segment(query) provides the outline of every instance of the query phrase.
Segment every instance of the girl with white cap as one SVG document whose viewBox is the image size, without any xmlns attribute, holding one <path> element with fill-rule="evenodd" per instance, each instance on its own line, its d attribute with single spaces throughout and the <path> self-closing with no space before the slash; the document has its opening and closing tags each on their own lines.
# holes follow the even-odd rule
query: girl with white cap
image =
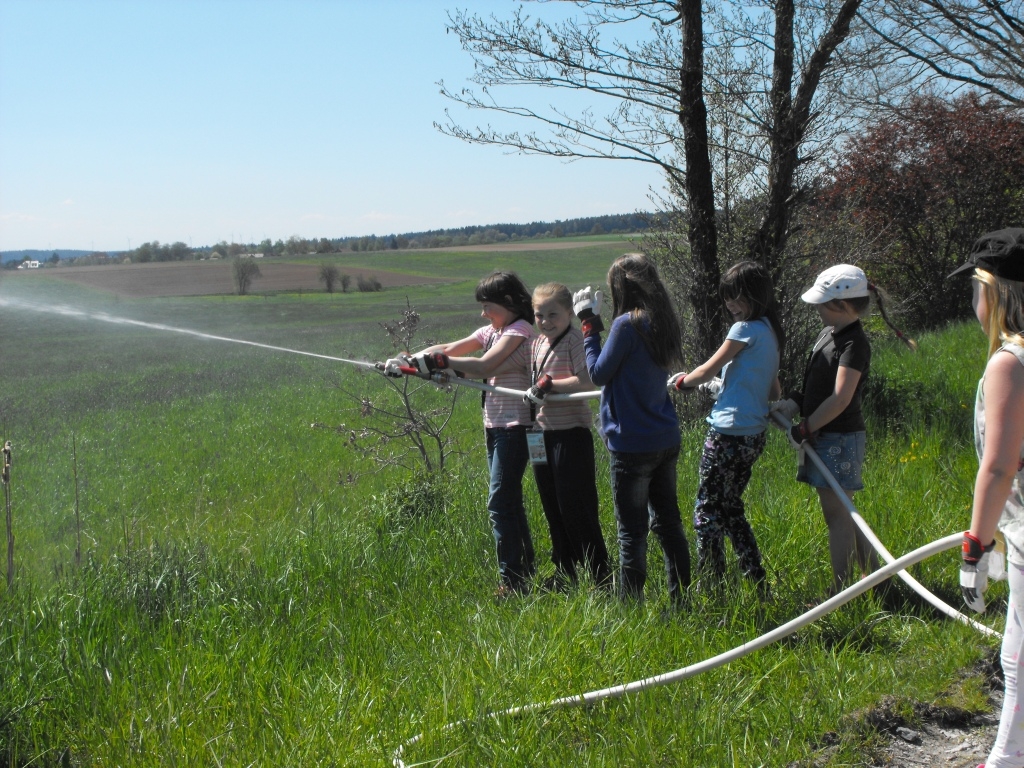
<svg viewBox="0 0 1024 768">
<path fill-rule="evenodd" d="M 802 420 L 792 428 L 791 436 L 803 449 L 815 451 L 851 501 L 855 492 L 863 488 L 861 473 L 866 447 L 866 431 L 862 408 L 862 391 L 870 368 L 871 346 L 859 320 L 869 314 L 873 296 L 885 321 L 912 350 L 917 346 L 890 323 L 884 309 L 883 296 L 859 267 L 840 263 L 822 272 L 811 289 L 802 295 L 803 301 L 814 305 L 825 326 L 817 338 L 806 366 L 802 390 L 789 393 L 786 398 L 771 405 L 771 411 L 792 419 L 800 414 Z M 877 553 L 853 522 L 844 502 L 829 486 L 827 481 L 814 464 L 804 461 L 802 454 L 797 479 L 816 488 L 829 532 L 829 546 L 833 575 L 833 594 L 843 589 L 850 580 L 855 560 L 865 574 L 878 567 Z"/>
</svg>

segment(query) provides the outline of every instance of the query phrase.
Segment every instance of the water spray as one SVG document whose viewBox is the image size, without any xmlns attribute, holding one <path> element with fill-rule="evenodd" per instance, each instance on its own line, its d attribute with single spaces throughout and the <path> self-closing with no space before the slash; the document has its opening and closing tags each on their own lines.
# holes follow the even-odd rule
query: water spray
<svg viewBox="0 0 1024 768">
<path fill-rule="evenodd" d="M 198 338 L 246 345 L 268 350 L 300 355 L 358 366 L 384 373 L 384 363 L 343 358 L 257 342 L 221 336 L 163 324 L 153 323 L 115 316 L 102 312 L 90 312 L 63 305 L 46 306 L 14 299 L 0 298 L 0 308 L 35 311 L 75 318 L 95 320 L 120 325 L 129 325 L 162 331 L 190 335 Z M 488 392 L 522 398 L 526 392 L 491 385 L 473 380 L 455 377 L 443 372 L 437 372 L 428 379 L 438 386 L 456 385 Z M 567 394 L 552 394 L 546 398 L 551 401 L 590 399 L 600 397 L 600 390 Z M 405 375 L 420 376 L 419 371 L 410 367 L 401 367 L 400 371 Z"/>
<path fill-rule="evenodd" d="M 183 334 L 205 339 L 241 344 L 269 350 L 283 352 L 350 364 L 366 368 L 382 370 L 380 363 L 337 357 L 245 340 L 221 336 L 162 324 L 140 321 L 111 315 L 101 312 L 88 312 L 63 305 L 47 306 L 16 300 L 0 298 L 0 307 L 50 313 L 70 317 L 96 320 L 121 325 L 131 325 L 150 329 Z"/>
</svg>

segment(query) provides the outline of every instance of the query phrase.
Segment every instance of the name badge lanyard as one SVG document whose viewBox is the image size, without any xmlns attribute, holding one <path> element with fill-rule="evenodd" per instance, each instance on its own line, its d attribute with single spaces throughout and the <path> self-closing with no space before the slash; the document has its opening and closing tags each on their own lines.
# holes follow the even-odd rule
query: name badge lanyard
<svg viewBox="0 0 1024 768">
<path fill-rule="evenodd" d="M 491 334 L 484 348 L 482 355 L 485 355 L 489 350 L 493 344 L 497 334 Z M 485 408 L 487 390 L 481 390 L 481 408 Z M 483 379 L 483 384 L 488 384 L 488 379 Z"/>
<path fill-rule="evenodd" d="M 532 361 L 532 377 L 531 384 L 536 384 L 539 377 L 539 373 L 543 370 L 548 358 L 560 342 L 568 333 L 571 328 L 571 324 L 550 344 L 538 366 L 535 356 Z M 536 404 L 531 401 L 530 406 L 530 422 L 536 421 Z"/>
</svg>

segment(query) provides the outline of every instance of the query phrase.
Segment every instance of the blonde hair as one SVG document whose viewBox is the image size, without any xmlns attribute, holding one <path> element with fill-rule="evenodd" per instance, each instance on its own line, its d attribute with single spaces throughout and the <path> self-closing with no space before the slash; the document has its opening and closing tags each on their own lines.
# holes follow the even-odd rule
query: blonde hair
<svg viewBox="0 0 1024 768">
<path fill-rule="evenodd" d="M 532 299 L 534 309 L 540 303 L 549 299 L 554 299 L 558 304 L 567 309 L 571 314 L 573 311 L 573 300 L 568 288 L 563 284 L 556 282 L 550 282 L 536 286 L 533 292 Z"/>
<path fill-rule="evenodd" d="M 977 267 L 973 277 L 982 285 L 988 310 L 987 322 L 984 327 L 989 340 L 989 358 L 1005 343 L 1012 343 L 1024 348 L 1024 281 L 1017 281 L 999 277 Z"/>
</svg>

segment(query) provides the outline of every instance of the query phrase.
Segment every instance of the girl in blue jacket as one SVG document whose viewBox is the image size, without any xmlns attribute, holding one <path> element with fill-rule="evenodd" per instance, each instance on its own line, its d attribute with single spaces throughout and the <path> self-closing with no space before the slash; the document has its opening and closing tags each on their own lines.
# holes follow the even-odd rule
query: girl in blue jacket
<svg viewBox="0 0 1024 768">
<path fill-rule="evenodd" d="M 666 388 L 668 371 L 681 362 L 680 328 L 671 301 L 654 264 L 641 253 L 624 254 L 612 264 L 607 278 L 612 300 L 612 319 L 607 341 L 602 347 L 601 291 L 591 292 L 590 286 L 574 295 L 574 309 L 581 322 L 589 374 L 594 384 L 603 387 L 600 410 L 600 433 L 611 455 L 611 481 L 617 526 L 620 566 L 620 592 L 624 596 L 642 599 L 646 578 L 647 531 L 653 532 L 662 546 L 670 598 L 675 605 L 680 605 L 690 581 L 690 556 L 676 495 L 676 465 L 681 444 L 677 415 Z"/>
</svg>

